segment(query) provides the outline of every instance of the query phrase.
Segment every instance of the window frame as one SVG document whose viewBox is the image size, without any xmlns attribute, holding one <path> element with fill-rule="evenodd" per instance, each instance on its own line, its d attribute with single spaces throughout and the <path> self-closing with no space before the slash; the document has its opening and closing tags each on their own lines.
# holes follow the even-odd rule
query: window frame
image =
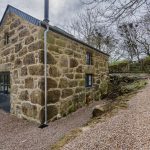
<svg viewBox="0 0 150 150">
<path fill-rule="evenodd" d="M 88 87 L 93 87 L 93 74 L 86 74 L 85 77 L 85 86 Z M 90 80 L 90 78 L 91 78 L 91 79 Z"/>
<path fill-rule="evenodd" d="M 93 64 L 92 59 L 92 53 L 90 52 L 86 52 L 86 64 L 88 65 L 92 65 Z"/>
</svg>

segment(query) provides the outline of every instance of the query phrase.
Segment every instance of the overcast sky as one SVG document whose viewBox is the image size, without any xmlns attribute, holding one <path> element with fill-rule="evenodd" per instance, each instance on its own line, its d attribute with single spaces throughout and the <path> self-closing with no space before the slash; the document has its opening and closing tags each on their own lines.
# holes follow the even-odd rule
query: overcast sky
<svg viewBox="0 0 150 150">
<path fill-rule="evenodd" d="M 64 24 L 62 23 L 65 22 L 65 23 L 70 20 L 70 16 L 71 18 L 75 13 L 80 11 L 82 7 L 81 3 L 80 5 L 80 0 L 49 0 L 50 4 L 49 9 L 50 7 L 50 18 L 51 24 L 56 25 Z M 7 5 L 9 4 L 37 18 L 41 20 L 43 20 L 44 4 L 44 0 L 0 0 L 0 18 L 1 20 L 1 16 L 2 17 Z"/>
</svg>

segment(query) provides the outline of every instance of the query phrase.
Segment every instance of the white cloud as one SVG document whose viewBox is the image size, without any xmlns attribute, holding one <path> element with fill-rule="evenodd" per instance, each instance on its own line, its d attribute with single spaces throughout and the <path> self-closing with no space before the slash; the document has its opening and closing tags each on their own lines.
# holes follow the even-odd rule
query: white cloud
<svg viewBox="0 0 150 150">
<path fill-rule="evenodd" d="M 49 0 L 50 2 L 49 6 L 50 10 L 50 20 L 52 24 L 64 24 L 61 22 L 65 22 L 70 20 L 70 19 L 74 14 L 75 13 L 81 9 L 80 0 Z M 2 17 L 7 5 L 9 4 L 37 18 L 41 20 L 43 20 L 44 12 L 44 0 L 0 0 L 0 18 L 1 20 L 1 16 Z"/>
</svg>

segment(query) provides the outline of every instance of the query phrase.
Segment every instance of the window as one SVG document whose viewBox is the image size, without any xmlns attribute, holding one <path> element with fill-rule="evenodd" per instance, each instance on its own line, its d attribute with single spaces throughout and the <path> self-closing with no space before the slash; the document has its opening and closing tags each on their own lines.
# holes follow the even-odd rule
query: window
<svg viewBox="0 0 150 150">
<path fill-rule="evenodd" d="M 92 54 L 89 52 L 87 52 L 86 55 L 86 64 L 88 65 L 92 65 Z"/>
<path fill-rule="evenodd" d="M 7 94 L 10 92 L 10 73 L 8 72 L 0 72 L 0 93 L 4 93 Z"/>
<path fill-rule="evenodd" d="M 10 37 L 8 33 L 5 33 L 4 38 L 5 41 L 4 42 L 5 45 L 9 44 L 9 37 Z"/>
<path fill-rule="evenodd" d="M 93 75 L 91 74 L 86 74 L 85 80 L 86 84 L 86 87 L 92 87 L 93 83 Z"/>
</svg>

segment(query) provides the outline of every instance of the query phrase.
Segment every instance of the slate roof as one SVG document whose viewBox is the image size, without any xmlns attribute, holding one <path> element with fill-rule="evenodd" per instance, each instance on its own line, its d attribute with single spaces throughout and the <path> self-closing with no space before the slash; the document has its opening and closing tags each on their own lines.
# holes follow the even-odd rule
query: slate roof
<svg viewBox="0 0 150 150">
<path fill-rule="evenodd" d="M 43 26 L 44 28 L 44 24 L 43 21 L 39 20 L 40 19 L 35 18 L 28 14 L 10 5 L 8 5 L 0 22 L 0 26 L 2 25 L 5 19 L 6 15 L 6 14 L 13 13 L 17 15 L 27 21 L 37 26 Z M 107 56 L 109 56 L 109 55 L 103 52 L 98 49 L 97 49 L 86 43 L 82 41 L 75 38 L 74 36 L 59 28 L 58 27 L 49 25 L 49 30 L 50 30 L 54 32 L 62 35 L 66 37 L 82 44 L 99 52 Z"/>
</svg>

